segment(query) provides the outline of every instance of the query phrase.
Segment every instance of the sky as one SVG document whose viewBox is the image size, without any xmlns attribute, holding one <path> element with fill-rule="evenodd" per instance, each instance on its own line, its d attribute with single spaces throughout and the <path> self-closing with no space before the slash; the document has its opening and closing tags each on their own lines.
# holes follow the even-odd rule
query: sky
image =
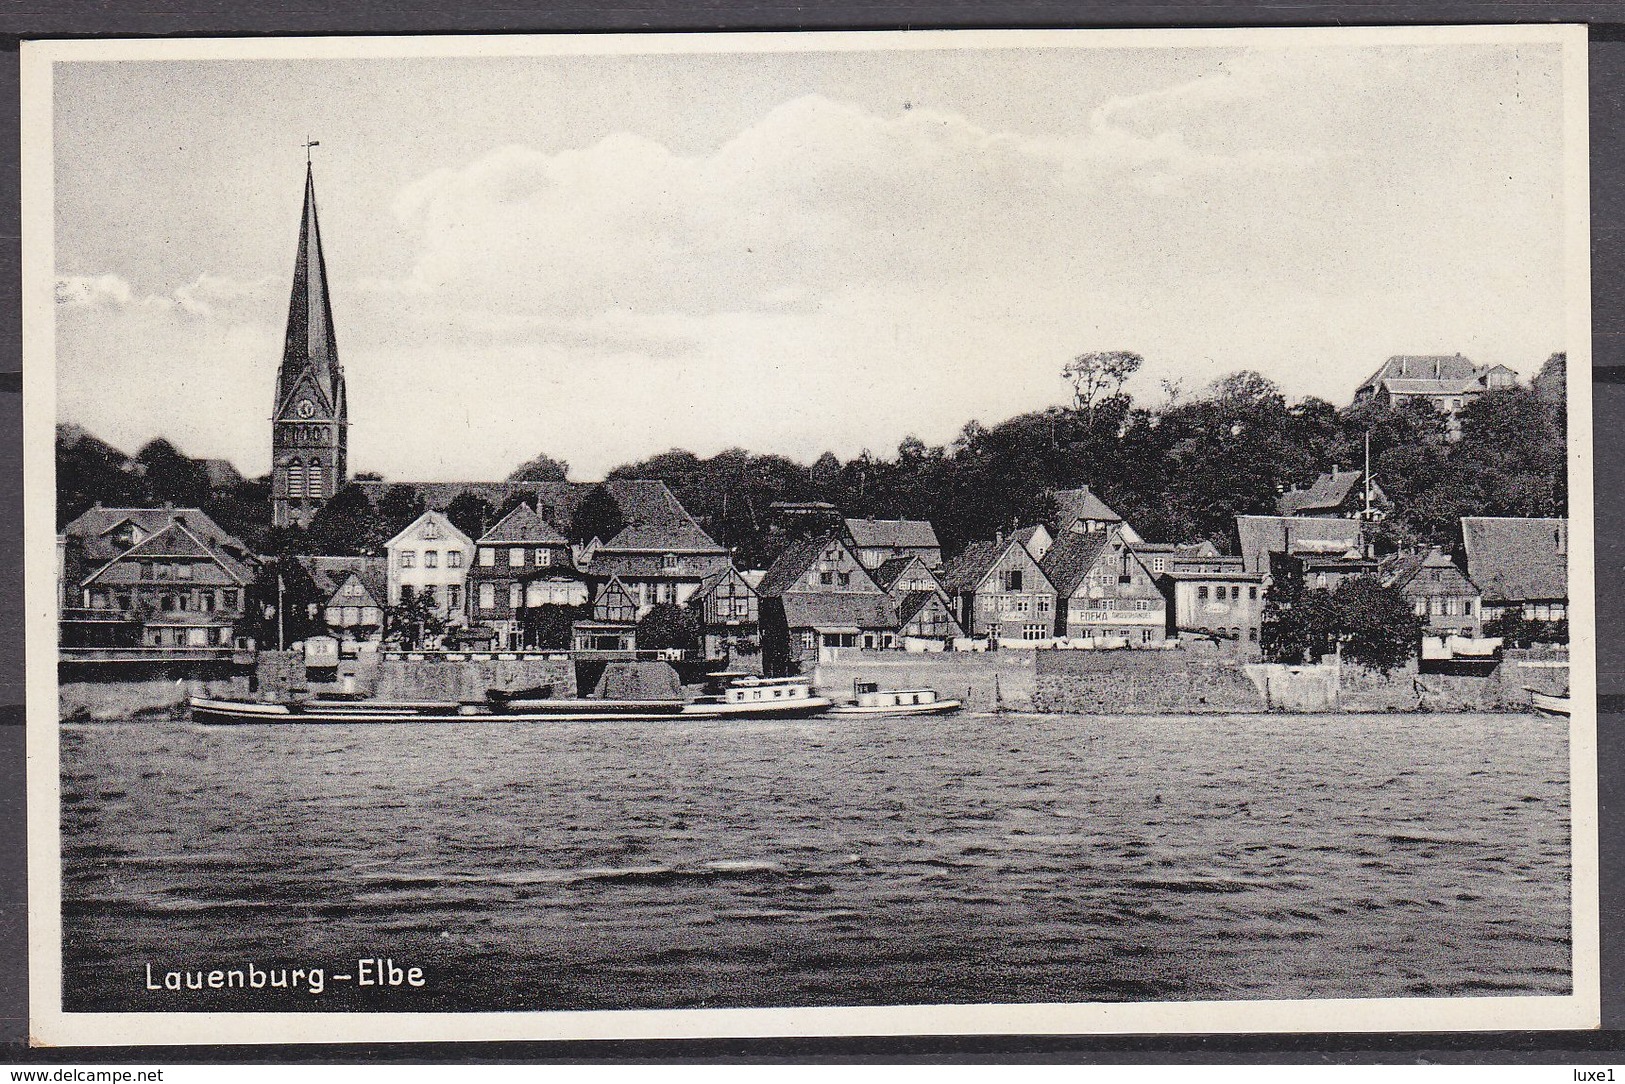
<svg viewBox="0 0 1625 1084">
<path fill-rule="evenodd" d="M 250 476 L 269 469 L 271 399 L 286 317 L 309 138 L 339 346 L 350 392 L 350 466 L 397 480 L 497 480 L 540 451 L 569 462 L 579 480 L 675 446 L 706 455 L 734 446 L 811 461 L 821 453 L 890 455 L 905 435 L 945 444 L 972 418 L 987 424 L 1067 399 L 1061 366 L 1086 350 L 1133 350 L 1146 360 L 1130 391 L 1154 404 L 1173 380 L 1188 393 L 1233 370 L 1257 369 L 1294 398 L 1315 394 L 1339 403 L 1390 354 L 1458 353 L 1530 374 L 1564 342 L 1562 66 L 1559 45 L 971 49 L 468 58 L 62 62 L 54 70 L 58 415 L 129 451 L 160 435 L 190 455 L 229 458 Z"/>
</svg>

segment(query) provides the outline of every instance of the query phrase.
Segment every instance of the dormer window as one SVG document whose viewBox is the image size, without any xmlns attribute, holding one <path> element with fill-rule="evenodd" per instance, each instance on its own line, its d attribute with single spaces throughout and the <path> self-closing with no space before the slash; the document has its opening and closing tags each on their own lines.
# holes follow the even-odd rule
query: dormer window
<svg viewBox="0 0 1625 1084">
<path fill-rule="evenodd" d="M 677 555 L 668 553 L 662 556 L 662 570 L 668 572 L 675 572 L 678 568 L 678 559 Z"/>
<path fill-rule="evenodd" d="M 438 524 L 432 520 L 428 520 L 424 525 L 421 532 L 421 537 L 425 539 L 438 539 L 440 535 Z"/>
</svg>

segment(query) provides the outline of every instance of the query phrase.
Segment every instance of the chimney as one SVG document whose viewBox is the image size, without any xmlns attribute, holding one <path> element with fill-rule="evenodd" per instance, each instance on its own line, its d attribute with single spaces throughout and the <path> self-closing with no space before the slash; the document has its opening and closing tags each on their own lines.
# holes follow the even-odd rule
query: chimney
<svg viewBox="0 0 1625 1084">
<path fill-rule="evenodd" d="M 1335 475 L 1340 473 L 1340 464 L 1334 462 L 1332 466 L 1332 474 Z"/>
</svg>

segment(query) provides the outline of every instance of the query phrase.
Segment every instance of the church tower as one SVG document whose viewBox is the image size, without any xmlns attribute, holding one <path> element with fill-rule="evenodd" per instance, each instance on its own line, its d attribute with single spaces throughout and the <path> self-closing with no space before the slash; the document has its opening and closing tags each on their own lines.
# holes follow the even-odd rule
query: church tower
<svg viewBox="0 0 1625 1084">
<path fill-rule="evenodd" d="M 348 481 L 347 446 L 347 396 L 337 349 L 318 223 L 312 171 L 307 161 L 306 186 L 284 351 L 277 377 L 273 416 L 271 494 L 273 527 L 307 526 L 318 509 Z"/>
</svg>

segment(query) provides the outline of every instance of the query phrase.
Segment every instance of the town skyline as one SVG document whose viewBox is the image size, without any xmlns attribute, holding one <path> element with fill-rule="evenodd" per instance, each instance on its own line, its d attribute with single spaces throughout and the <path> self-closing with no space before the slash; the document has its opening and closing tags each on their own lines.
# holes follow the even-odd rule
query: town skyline
<svg viewBox="0 0 1625 1084">
<path fill-rule="evenodd" d="M 1178 56 L 1062 50 L 1017 64 L 993 53 L 907 52 L 885 74 L 835 53 L 710 58 L 680 75 L 661 56 L 443 61 L 410 78 L 383 61 L 258 62 L 223 75 L 200 64 L 60 66 L 58 136 L 84 151 L 58 163 L 58 415 L 130 451 L 160 435 L 191 456 L 228 458 L 251 477 L 268 469 L 262 422 L 286 312 L 306 138 L 321 141 L 315 157 L 340 355 L 352 387 L 354 470 L 423 481 L 500 477 L 540 451 L 568 462 L 582 479 L 675 447 L 703 456 L 736 446 L 810 463 L 822 453 L 890 455 L 905 436 L 946 444 L 971 419 L 988 424 L 1067 399 L 1059 367 L 1084 350 L 1133 349 L 1147 362 L 1128 390 L 1153 403 L 1165 378 L 1192 390 L 1233 370 L 1259 370 L 1290 395 L 1345 403 L 1352 386 L 1392 354 L 1461 354 L 1531 376 L 1563 339 L 1558 51 L 1534 46 L 1455 46 L 1432 49 L 1193 50 Z M 368 113 L 430 84 L 449 97 L 392 133 L 364 130 Z M 955 75 L 971 62 L 1011 78 L 1002 98 Z M 182 128 L 219 134 L 229 116 L 231 154 L 213 155 Z M 149 126 L 107 126 L 131 99 L 151 104 Z M 507 93 L 525 104 L 500 118 L 472 106 Z M 337 78 L 347 107 L 313 102 Z M 669 97 L 699 92 L 705 107 L 682 111 Z M 429 138 L 428 129 L 451 108 L 462 120 Z M 177 385 L 203 410 L 174 410 Z"/>
</svg>

